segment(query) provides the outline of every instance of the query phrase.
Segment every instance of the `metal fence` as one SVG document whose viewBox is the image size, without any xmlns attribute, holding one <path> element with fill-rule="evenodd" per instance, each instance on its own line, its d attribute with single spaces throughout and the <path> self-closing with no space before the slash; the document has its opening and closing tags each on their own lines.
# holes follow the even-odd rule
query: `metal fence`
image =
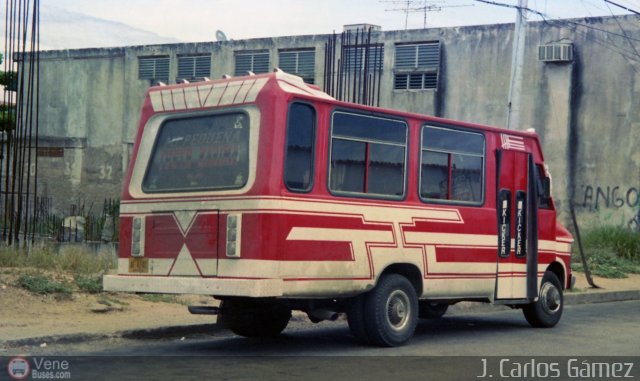
<svg viewBox="0 0 640 381">
<path fill-rule="evenodd" d="M 372 38 L 372 34 L 377 35 L 370 27 L 355 30 L 342 32 L 339 36 L 335 33 L 327 39 L 325 46 L 324 77 L 323 90 L 338 100 L 374 106 L 379 106 L 384 53 L 384 45 L 380 42 L 373 42 L 378 37 Z"/>
<path fill-rule="evenodd" d="M 25 242 L 47 239 L 63 242 L 118 242 L 119 200 L 105 199 L 100 207 L 93 204 L 88 206 L 83 202 L 71 205 L 62 213 L 53 213 L 53 201 L 51 197 L 35 197 L 34 213 L 24 217 L 24 220 L 17 224 L 7 225 L 2 221 L 16 221 L 20 216 L 13 216 L 0 220 L 0 231 L 4 241 L 8 241 L 8 236 L 12 234 L 14 243 Z M 6 211 L 0 204 L 0 210 L 4 216 L 12 213 L 11 208 Z"/>
</svg>

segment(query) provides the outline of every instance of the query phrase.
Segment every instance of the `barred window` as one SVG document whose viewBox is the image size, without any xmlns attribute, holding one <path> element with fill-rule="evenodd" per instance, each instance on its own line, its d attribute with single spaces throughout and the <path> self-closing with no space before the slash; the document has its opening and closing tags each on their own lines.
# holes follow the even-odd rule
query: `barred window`
<svg viewBox="0 0 640 381">
<path fill-rule="evenodd" d="M 315 50 L 311 49 L 305 49 L 303 50 L 283 50 L 279 52 L 279 67 L 284 71 L 291 74 L 294 74 L 303 78 L 306 83 L 314 84 L 315 70 Z"/>
<path fill-rule="evenodd" d="M 402 44 L 396 45 L 395 52 L 394 83 L 394 89 L 399 90 L 410 90 L 437 89 L 441 57 L 441 43 L 439 41 L 434 42 L 411 44 Z"/>
<path fill-rule="evenodd" d="M 234 75 L 239 76 L 246 75 L 248 71 L 258 74 L 261 73 L 265 73 L 269 71 L 269 52 L 265 51 L 259 52 L 236 52 L 235 57 L 235 70 Z"/>
<path fill-rule="evenodd" d="M 184 79 L 191 81 L 201 80 L 205 77 L 210 77 L 211 73 L 211 54 L 205 55 L 190 55 L 178 56 L 178 65 L 177 80 Z"/>
<path fill-rule="evenodd" d="M 342 58 L 344 61 L 344 67 L 349 71 L 355 71 L 367 69 L 369 72 L 376 70 L 380 71 L 383 69 L 384 53 L 384 46 L 381 44 L 373 44 L 366 46 L 360 46 L 356 47 L 352 46 L 346 46 L 344 50 L 344 54 Z"/>
<path fill-rule="evenodd" d="M 169 76 L 169 67 L 170 61 L 169 56 L 158 56 L 154 57 L 138 57 L 138 78 L 142 80 L 149 80 L 153 82 L 168 82 Z"/>
</svg>

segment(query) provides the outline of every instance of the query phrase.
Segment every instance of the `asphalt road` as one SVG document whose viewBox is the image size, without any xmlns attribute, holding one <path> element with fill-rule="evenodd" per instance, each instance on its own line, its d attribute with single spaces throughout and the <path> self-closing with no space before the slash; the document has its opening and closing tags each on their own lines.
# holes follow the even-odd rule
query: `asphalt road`
<svg viewBox="0 0 640 381">
<path fill-rule="evenodd" d="M 106 355 L 135 355 L 210 356 L 379 356 L 474 356 L 482 355 L 501 356 L 519 355 L 526 356 L 640 356 L 640 301 L 622 302 L 566 306 L 561 322 L 552 329 L 538 329 L 530 327 L 519 310 L 502 310 L 498 312 L 472 314 L 465 316 L 446 316 L 437 320 L 424 320 L 420 322 L 413 338 L 407 345 L 397 348 L 382 348 L 361 346 L 351 335 L 346 322 L 325 322 L 318 324 L 295 321 L 290 324 L 281 337 L 263 340 L 242 338 L 224 331 L 217 336 L 193 340 L 145 341 L 123 340 L 121 344 L 113 346 L 104 351 L 90 351 L 91 354 Z"/>
<path fill-rule="evenodd" d="M 567 306 L 560 324 L 552 329 L 536 329 L 529 326 L 519 310 L 500 310 L 496 312 L 471 314 L 467 316 L 446 316 L 438 320 L 421 322 L 413 339 L 405 346 L 397 348 L 381 348 L 362 346 L 355 341 L 344 321 L 316 324 L 293 321 L 281 337 L 268 340 L 245 339 L 226 332 L 200 338 L 148 340 L 116 340 L 35 350 L 34 355 L 78 355 L 90 357 L 70 358 L 77 370 L 91 369 L 101 376 L 93 379 L 118 380 L 141 379 L 141 372 L 158 372 L 153 379 L 202 379 L 202 375 L 212 376 L 216 379 L 320 379 L 324 380 L 399 379 L 400 374 L 412 379 L 476 379 L 484 373 L 482 358 L 488 358 L 490 369 L 499 378 L 524 379 L 513 375 L 513 362 L 539 362 L 528 368 L 550 373 L 545 362 L 558 361 L 564 372 L 568 361 L 575 358 L 573 371 L 577 372 L 582 361 L 591 356 L 611 356 L 606 361 L 633 361 L 635 378 L 640 379 L 640 323 L 640 301 L 621 302 Z M 496 369 L 504 358 L 515 359 L 505 363 L 510 369 Z M 560 379 L 576 379 L 562 372 Z M 533 379 L 546 379 L 534 371 Z M 536 360 L 531 356 L 546 356 Z M 425 373 L 434 376 L 425 378 Z"/>
</svg>

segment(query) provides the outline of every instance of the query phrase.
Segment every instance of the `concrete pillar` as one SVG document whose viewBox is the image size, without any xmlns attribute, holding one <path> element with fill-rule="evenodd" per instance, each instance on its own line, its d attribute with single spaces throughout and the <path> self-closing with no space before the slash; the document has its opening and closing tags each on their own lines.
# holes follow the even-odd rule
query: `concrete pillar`
<svg viewBox="0 0 640 381">
<path fill-rule="evenodd" d="M 542 74 L 546 87 L 545 117 L 546 121 L 542 125 L 542 130 L 538 132 L 543 140 L 544 155 L 552 176 L 552 190 L 557 209 L 559 220 L 566 223 L 570 220 L 569 208 L 575 180 L 574 168 L 571 168 L 571 152 L 577 148 L 571 146 L 577 144 L 571 132 L 573 120 L 572 93 L 575 89 L 572 87 L 574 64 L 564 64 L 542 63 L 543 67 Z"/>
</svg>

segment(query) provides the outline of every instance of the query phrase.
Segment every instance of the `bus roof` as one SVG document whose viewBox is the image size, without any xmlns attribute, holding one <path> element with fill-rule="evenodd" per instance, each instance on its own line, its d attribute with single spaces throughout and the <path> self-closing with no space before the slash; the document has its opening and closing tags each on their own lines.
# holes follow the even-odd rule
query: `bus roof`
<svg viewBox="0 0 640 381">
<path fill-rule="evenodd" d="M 462 121 L 405 111 L 358 104 L 337 100 L 324 92 L 317 86 L 305 83 L 302 78 L 277 69 L 270 73 L 257 74 L 235 77 L 226 77 L 215 80 L 206 79 L 202 82 L 155 86 L 148 89 L 148 95 L 154 112 L 168 112 L 253 103 L 270 82 L 277 84 L 276 88 L 285 93 L 305 99 L 369 112 L 391 114 L 401 117 L 421 120 L 448 125 L 454 125 L 510 134 L 538 139 L 537 133 L 531 131 L 509 130 L 503 128 Z"/>
<path fill-rule="evenodd" d="M 278 70 L 276 72 L 257 75 L 253 74 L 245 76 L 224 78 L 217 80 L 207 80 L 195 83 L 183 83 L 169 86 L 163 85 L 150 88 L 148 93 L 154 112 L 178 111 L 214 107 L 251 103 L 255 101 L 259 94 L 270 81 L 275 81 L 283 92 L 327 100 L 334 100 L 329 95 L 323 92 L 317 87 L 305 83 L 302 78 Z"/>
</svg>

